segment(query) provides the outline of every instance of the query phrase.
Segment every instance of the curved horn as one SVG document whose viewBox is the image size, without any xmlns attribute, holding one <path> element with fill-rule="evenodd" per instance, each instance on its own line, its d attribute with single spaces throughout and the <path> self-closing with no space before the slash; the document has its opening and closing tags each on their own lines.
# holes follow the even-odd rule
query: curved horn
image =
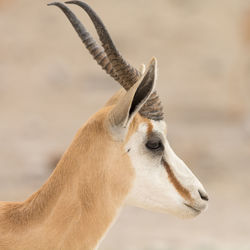
<svg viewBox="0 0 250 250">
<path fill-rule="evenodd" d="M 127 90 L 140 78 L 141 74 L 138 70 L 134 68 L 125 61 L 120 54 L 114 45 L 107 30 L 101 20 L 93 10 L 86 4 L 82 2 L 78 1 L 69 1 L 68 3 L 76 4 L 83 8 L 87 13 L 90 17 L 95 26 L 98 33 L 100 39 L 103 45 L 103 48 L 100 47 L 86 30 L 85 28 L 72 12 L 63 4 L 56 2 L 47 5 L 54 5 L 59 7 L 65 14 L 71 23 L 86 47 L 100 66 L 110 75 L 117 81 Z M 144 105 L 139 112 L 143 116 L 149 119 L 158 120 L 163 120 L 163 109 L 159 98 L 156 92 L 153 92 L 146 103 Z"/>
<path fill-rule="evenodd" d="M 64 3 L 71 4 L 75 4 L 81 7 L 88 14 L 94 25 L 98 34 L 99 38 L 106 53 L 112 65 L 120 79 L 119 84 L 120 82 L 121 86 L 128 90 L 132 87 L 134 83 L 136 83 L 141 76 L 141 73 L 135 68 L 125 61 L 116 48 L 105 26 L 100 18 L 95 12 L 92 8 L 85 3 L 80 1 L 68 1 Z"/>
<path fill-rule="evenodd" d="M 88 33 L 86 29 L 71 10 L 63 4 L 58 2 L 54 2 L 47 5 L 49 6 L 53 5 L 58 7 L 62 10 L 69 20 L 77 33 L 85 46 L 98 64 L 106 71 L 107 75 L 108 74 L 112 77 L 118 82 L 119 78 L 112 66 L 103 48 L 97 44 L 93 37 Z"/>
<path fill-rule="evenodd" d="M 79 6 L 84 9 L 91 19 L 95 27 L 104 49 L 108 57 L 120 80 L 119 83 L 127 90 L 141 77 L 141 73 L 135 68 L 125 61 L 116 48 L 105 26 L 100 18 L 90 6 L 83 2 L 75 0 L 76 1 L 68 1 L 65 3 L 71 4 L 75 4 Z M 139 112 L 143 116 L 155 120 L 163 120 L 163 108 L 159 98 L 155 90 L 151 95 L 148 100 Z"/>
</svg>

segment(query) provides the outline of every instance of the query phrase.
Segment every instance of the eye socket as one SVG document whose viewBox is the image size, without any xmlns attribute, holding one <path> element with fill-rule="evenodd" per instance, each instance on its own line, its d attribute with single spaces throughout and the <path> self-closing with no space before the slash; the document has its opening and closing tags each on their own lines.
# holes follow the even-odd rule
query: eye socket
<svg viewBox="0 0 250 250">
<path fill-rule="evenodd" d="M 149 150 L 154 151 L 159 151 L 164 149 L 164 147 L 160 139 L 158 138 L 156 139 L 152 139 L 148 140 L 146 144 L 145 145 Z"/>
</svg>

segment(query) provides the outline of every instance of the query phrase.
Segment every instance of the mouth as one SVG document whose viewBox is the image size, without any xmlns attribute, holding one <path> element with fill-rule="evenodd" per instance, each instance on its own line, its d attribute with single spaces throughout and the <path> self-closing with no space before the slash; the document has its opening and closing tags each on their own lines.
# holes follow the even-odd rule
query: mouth
<svg viewBox="0 0 250 250">
<path fill-rule="evenodd" d="M 201 210 L 194 207 L 186 203 L 184 203 L 185 206 L 189 208 L 196 213 L 201 213 Z"/>
</svg>

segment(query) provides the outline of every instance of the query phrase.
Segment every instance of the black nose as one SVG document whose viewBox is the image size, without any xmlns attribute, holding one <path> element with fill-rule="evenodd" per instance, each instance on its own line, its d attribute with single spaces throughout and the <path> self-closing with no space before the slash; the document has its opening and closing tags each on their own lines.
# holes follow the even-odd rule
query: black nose
<svg viewBox="0 0 250 250">
<path fill-rule="evenodd" d="M 202 200 L 208 201 L 209 200 L 208 196 L 204 191 L 198 190 L 200 196 Z"/>
</svg>

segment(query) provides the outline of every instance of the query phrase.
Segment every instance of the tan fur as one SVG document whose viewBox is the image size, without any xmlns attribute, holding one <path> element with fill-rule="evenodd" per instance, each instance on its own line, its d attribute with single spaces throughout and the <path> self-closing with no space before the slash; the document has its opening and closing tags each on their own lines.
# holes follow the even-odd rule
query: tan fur
<svg viewBox="0 0 250 250">
<path fill-rule="evenodd" d="M 104 122 L 112 106 L 106 106 L 89 120 L 78 132 L 69 148 L 64 154 L 48 181 L 35 193 L 24 202 L 4 202 L 0 203 L 0 250 L 30 250 L 39 249 L 44 250 L 49 249 L 53 250 L 62 249 L 94 249 L 116 215 L 124 200 L 129 190 L 134 177 L 134 172 L 127 154 L 124 150 L 124 144 L 127 142 L 117 142 L 112 139 L 108 132 Z M 131 122 L 127 136 L 127 141 L 137 128 L 140 122 L 144 122 L 145 118 L 137 114 Z M 114 97 L 111 103 L 117 102 Z"/>
<path fill-rule="evenodd" d="M 118 213 L 132 185 L 135 175 L 135 171 L 125 150 L 125 144 L 136 130 L 141 122 L 151 123 L 148 119 L 142 117 L 137 113 L 147 100 L 154 88 L 155 81 L 151 80 L 156 70 L 155 58 L 149 66 L 145 75 L 126 92 L 121 90 L 110 100 L 108 104 L 91 118 L 87 122 L 77 133 L 72 143 L 59 162 L 56 168 L 48 180 L 40 189 L 24 202 L 0 202 L 0 250 L 32 250 L 36 249 L 47 250 L 59 250 L 95 249 L 97 245 Z M 145 83 L 147 92 L 141 86 L 145 87 Z M 136 97 L 137 91 L 141 91 Z"/>
</svg>

